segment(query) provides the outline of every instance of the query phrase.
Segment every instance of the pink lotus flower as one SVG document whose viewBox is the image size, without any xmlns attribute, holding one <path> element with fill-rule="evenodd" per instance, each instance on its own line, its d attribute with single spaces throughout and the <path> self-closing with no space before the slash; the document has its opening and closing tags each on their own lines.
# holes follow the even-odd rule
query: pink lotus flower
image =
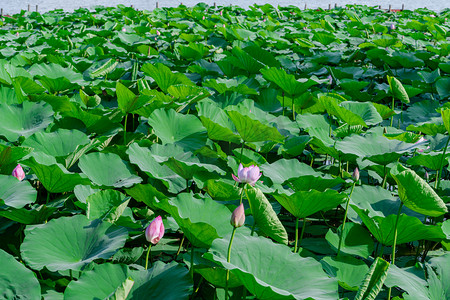
<svg viewBox="0 0 450 300">
<path fill-rule="evenodd" d="M 126 29 L 124 28 L 123 27 L 121 31 L 123 32 L 126 32 Z"/>
<path fill-rule="evenodd" d="M 414 143 L 417 144 L 426 142 L 429 141 L 424 138 L 424 137 L 420 137 L 418 141 Z M 417 151 L 422 153 L 423 151 L 424 153 L 424 149 L 418 149 Z M 429 149 L 430 148 L 428 145 L 426 149 Z"/>
<path fill-rule="evenodd" d="M 159 30 L 156 30 L 157 37 L 158 36 L 162 35 L 161 34 Z"/>
<path fill-rule="evenodd" d="M 246 167 L 244 168 L 242 164 L 240 164 L 238 170 L 238 177 L 236 177 L 233 173 L 232 175 L 233 179 L 238 182 L 243 183 L 249 183 L 249 184 L 254 186 L 257 180 L 261 177 L 262 173 L 260 173 L 260 170 L 258 166 L 251 165 L 250 167 Z"/>
<path fill-rule="evenodd" d="M 159 242 L 159 240 L 163 237 L 165 229 L 162 220 L 161 216 L 158 216 L 152 221 L 146 229 L 145 232 L 145 236 L 147 240 L 148 241 L 155 245 Z"/>
<path fill-rule="evenodd" d="M 389 28 L 391 30 L 395 30 L 396 28 L 395 24 L 393 23 L 392 23 Z"/>
<path fill-rule="evenodd" d="M 15 168 L 12 173 L 12 175 L 18 179 L 20 181 L 21 181 L 25 178 L 25 174 L 23 170 L 23 169 L 19 163 Z"/>
<path fill-rule="evenodd" d="M 245 220 L 245 210 L 242 202 L 233 212 L 231 218 L 230 222 L 232 226 L 236 228 L 240 227 L 244 224 Z"/>
</svg>

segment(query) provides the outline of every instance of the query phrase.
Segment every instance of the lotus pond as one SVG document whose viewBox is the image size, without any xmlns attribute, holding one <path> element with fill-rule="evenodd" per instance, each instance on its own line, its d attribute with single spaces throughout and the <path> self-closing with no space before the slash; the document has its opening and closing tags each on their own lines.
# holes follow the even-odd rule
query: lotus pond
<svg viewBox="0 0 450 300">
<path fill-rule="evenodd" d="M 328 11 L 254 5 L 247 10 L 236 7 L 211 7 L 201 4 L 194 7 L 161 8 L 142 12 L 129 7 L 81 9 L 68 13 L 58 10 L 42 14 L 25 12 L 0 19 L 0 299 L 357 299 L 450 299 L 450 224 L 448 209 L 450 198 L 449 144 L 450 136 L 450 9 L 439 13 L 426 10 L 387 12 L 364 6 L 349 6 Z"/>
</svg>

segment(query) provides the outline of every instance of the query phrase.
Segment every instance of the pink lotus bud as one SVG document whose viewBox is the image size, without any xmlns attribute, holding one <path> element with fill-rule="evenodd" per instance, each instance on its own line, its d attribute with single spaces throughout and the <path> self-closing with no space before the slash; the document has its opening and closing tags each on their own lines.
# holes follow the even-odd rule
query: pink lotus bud
<svg viewBox="0 0 450 300">
<path fill-rule="evenodd" d="M 15 168 L 12 173 L 12 175 L 18 179 L 20 181 L 21 181 L 25 178 L 25 174 L 23 170 L 23 169 L 19 163 Z"/>
<path fill-rule="evenodd" d="M 123 27 L 121 31 L 123 32 L 126 32 L 126 29 L 124 28 Z"/>
<path fill-rule="evenodd" d="M 223 25 L 224 29 L 226 26 L 224 23 Z"/>
<path fill-rule="evenodd" d="M 396 28 L 395 24 L 393 23 L 392 23 L 389 28 L 391 30 L 395 30 Z"/>
<path fill-rule="evenodd" d="M 159 30 L 156 30 L 157 37 L 158 36 L 162 35 L 161 34 Z"/>
<path fill-rule="evenodd" d="M 262 173 L 260 173 L 260 170 L 258 166 L 251 165 L 250 167 L 246 167 L 244 168 L 242 164 L 240 164 L 238 170 L 238 177 L 236 177 L 233 173 L 232 175 L 233 179 L 238 182 L 243 183 L 248 183 L 253 186 L 254 186 L 257 180 L 261 177 Z"/>
<path fill-rule="evenodd" d="M 145 231 L 145 236 L 147 240 L 148 241 L 155 245 L 159 242 L 159 240 L 163 237 L 165 229 L 162 220 L 161 216 L 158 216 L 149 224 Z"/>
<path fill-rule="evenodd" d="M 17 38 L 19 36 L 19 32 L 16 32 L 15 36 L 16 35 Z"/>
<path fill-rule="evenodd" d="M 328 75 L 327 80 L 328 78 L 328 84 L 331 85 L 333 81 L 333 79 L 331 75 Z"/>
<path fill-rule="evenodd" d="M 352 175 L 352 177 L 354 181 L 358 181 L 360 177 L 359 169 L 356 167 Z"/>
<path fill-rule="evenodd" d="M 233 212 L 231 218 L 230 222 L 232 226 L 236 228 L 240 227 L 244 224 L 245 220 L 245 210 L 242 202 Z"/>
<path fill-rule="evenodd" d="M 223 10 L 220 11 L 220 16 L 223 16 Z"/>
<path fill-rule="evenodd" d="M 428 183 L 429 179 L 429 174 L 426 170 L 425 175 L 425 179 Z"/>
<path fill-rule="evenodd" d="M 202 20 L 205 20 L 205 16 L 204 17 L 203 15 Z"/>
</svg>

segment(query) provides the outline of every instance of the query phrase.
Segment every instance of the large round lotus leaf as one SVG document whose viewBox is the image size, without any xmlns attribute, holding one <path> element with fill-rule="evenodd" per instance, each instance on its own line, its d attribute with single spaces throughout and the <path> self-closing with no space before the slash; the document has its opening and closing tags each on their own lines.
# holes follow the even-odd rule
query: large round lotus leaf
<svg viewBox="0 0 450 300">
<path fill-rule="evenodd" d="M 277 195 L 273 195 L 278 202 L 292 214 L 297 218 L 304 218 L 309 216 L 319 211 L 326 211 L 334 208 L 345 201 L 347 195 L 338 193 L 337 191 L 328 189 L 324 192 L 320 192 L 315 190 L 303 191 L 299 191 L 291 195 L 281 194 Z"/>
<path fill-rule="evenodd" d="M 23 164 L 30 167 L 47 191 L 53 193 L 58 193 L 72 191 L 76 185 L 83 184 L 89 184 L 89 181 L 83 174 L 84 178 L 78 173 L 72 173 L 68 171 L 65 167 L 60 164 L 53 162 L 54 158 L 50 156 L 46 157 L 41 157 L 36 155 L 27 159 L 22 161 Z"/>
<path fill-rule="evenodd" d="M 87 175 L 91 181 L 100 186 L 123 187 L 129 187 L 136 183 L 140 183 L 143 179 L 133 174 L 133 171 L 129 164 L 121 159 L 118 155 L 111 153 L 103 153 L 95 152 L 82 156 L 79 161 L 79 166 L 83 173 Z"/>
<path fill-rule="evenodd" d="M 54 156 L 65 156 L 73 152 L 80 145 L 84 145 L 89 143 L 89 139 L 83 132 L 76 130 L 72 130 L 60 129 L 52 133 L 41 132 L 37 132 L 25 140 L 22 145 L 34 148 L 34 151 L 42 152 L 49 155 Z"/>
<path fill-rule="evenodd" d="M 8 141 L 15 141 L 21 136 L 27 137 L 38 131 L 45 129 L 52 121 L 53 111 L 49 104 L 37 102 L 35 103 L 26 101 L 18 105 L 12 105 L 0 104 L 0 135 L 4 135 Z"/>
<path fill-rule="evenodd" d="M 116 291 L 129 276 L 129 270 L 126 265 L 106 263 L 105 264 L 97 265 L 93 269 L 82 273 L 81 277 L 76 281 L 71 281 L 64 292 L 64 300 L 74 300 L 83 299 L 87 300 L 92 299 L 105 299 Z"/>
<path fill-rule="evenodd" d="M 397 244 L 406 243 L 423 239 L 427 240 L 440 241 L 446 238 L 445 234 L 443 232 L 441 226 L 425 225 L 417 218 L 401 214 L 398 220 Z M 353 205 L 351 206 L 358 214 L 368 229 L 379 242 L 387 246 L 392 246 L 394 242 L 394 229 L 397 216 L 394 214 L 388 216 L 384 218 L 379 216 L 369 217 L 369 213 L 367 210 L 363 210 Z"/>
<path fill-rule="evenodd" d="M 341 141 L 336 141 L 336 149 L 345 154 L 349 160 L 355 160 L 359 157 L 368 159 L 378 164 L 385 165 L 395 161 L 405 153 L 412 151 L 419 146 L 414 144 L 410 144 L 396 140 L 391 140 L 383 136 L 372 134 L 365 135 L 367 136 L 353 135 L 345 138 Z"/>
<path fill-rule="evenodd" d="M 188 274 L 188 270 L 175 262 L 167 264 L 158 261 L 154 263 L 153 267 L 147 270 L 130 270 L 126 265 L 116 264 L 106 264 L 96 265 L 94 269 L 83 273 L 79 280 L 75 281 L 71 281 L 64 293 L 64 299 L 69 300 L 86 299 L 84 300 L 107 299 L 121 290 L 127 280 L 133 284 L 129 292 L 129 299 L 145 300 L 150 299 L 186 299 L 191 292 L 192 288 L 192 282 Z"/>
<path fill-rule="evenodd" d="M 209 198 L 202 198 L 198 195 L 183 193 L 174 198 L 162 200 L 157 204 L 158 208 L 162 209 L 172 215 L 188 239 L 195 247 L 209 248 L 213 240 L 217 238 L 222 237 L 231 232 L 233 228 L 230 223 L 231 213 L 227 207 Z"/>
<path fill-rule="evenodd" d="M 18 208 L 22 208 L 27 204 L 35 202 L 37 197 L 37 192 L 31 185 L 28 181 L 20 181 L 16 178 L 11 175 L 0 175 L 0 205 L 4 204 L 11 207 Z"/>
<path fill-rule="evenodd" d="M 192 292 L 193 285 L 187 269 L 181 265 L 175 262 L 165 264 L 160 261 L 156 261 L 151 269 L 147 270 L 131 271 L 131 277 L 135 282 L 130 293 L 130 298 L 136 300 L 159 299 L 172 300 L 187 299 Z"/>
<path fill-rule="evenodd" d="M 108 259 L 119 249 L 125 244 L 128 234 L 125 228 L 119 228 L 109 223 L 98 220 L 90 221 L 83 215 L 77 215 L 69 217 L 62 217 L 58 219 L 54 219 L 45 224 L 29 227 L 25 230 L 26 235 L 24 241 L 21 246 L 21 256 L 32 269 L 41 270 L 44 266 L 51 271 L 66 270 L 70 269 L 75 270 L 80 270 L 86 265 L 92 261 L 99 258 Z"/>
<path fill-rule="evenodd" d="M 342 225 L 338 228 L 338 232 L 342 235 L 342 242 L 340 251 L 345 254 L 359 256 L 364 258 L 368 258 L 372 253 L 374 249 L 374 242 L 370 234 L 362 225 L 354 223 L 348 222 L 345 227 L 342 233 Z M 326 240 L 330 245 L 336 252 L 339 247 L 339 241 L 340 237 L 338 233 L 334 233 L 330 228 L 325 237 Z"/>
<path fill-rule="evenodd" d="M 429 216 L 436 217 L 448 212 L 448 209 L 443 201 L 429 185 L 425 180 L 420 177 L 412 170 L 398 164 L 393 168 L 391 170 L 391 174 L 397 183 L 399 196 L 404 205 L 412 210 Z"/>
<path fill-rule="evenodd" d="M 363 281 L 367 272 L 368 272 L 369 268 L 363 261 L 350 256 L 344 256 L 332 257 L 328 256 L 323 258 L 321 262 L 325 269 L 335 277 L 338 279 L 339 283 L 344 289 L 353 291 L 357 291 L 359 287 Z"/>
<path fill-rule="evenodd" d="M 245 286 L 258 299 L 299 299 L 334 300 L 339 299 L 337 281 L 327 276 L 318 262 L 311 258 L 304 258 L 292 252 L 289 247 L 274 243 L 267 238 L 242 235 L 238 229 L 233 241 L 231 252 L 230 263 L 227 262 L 227 252 L 230 239 L 230 234 L 222 239 L 216 239 L 208 252 L 203 256 L 207 259 L 212 260 L 230 270 Z"/>
<path fill-rule="evenodd" d="M 0 274 L 0 299 L 21 299 L 25 300 L 28 299 L 32 300 L 41 298 L 41 291 L 39 283 L 34 273 L 16 260 L 15 258 L 6 252 L 0 249 L 0 259 L 1 263 Z"/>
<path fill-rule="evenodd" d="M 257 120 L 255 120 L 246 115 L 241 114 L 237 111 L 226 111 L 229 117 L 235 126 L 237 131 L 244 142 L 257 142 L 268 141 L 283 142 L 285 137 L 279 133 L 279 131 L 274 127 L 266 125 Z"/>
<path fill-rule="evenodd" d="M 154 130 L 156 135 L 160 138 L 163 144 L 175 144 L 180 146 L 186 150 L 196 150 L 204 146 L 207 138 L 206 129 L 198 118 L 192 115 L 185 115 L 178 113 L 171 109 L 168 110 L 164 109 L 156 109 L 149 117 L 148 123 L 151 125 Z"/>
<path fill-rule="evenodd" d="M 147 173 L 150 177 L 158 179 L 163 181 L 168 187 L 168 191 L 172 193 L 178 193 L 186 188 L 186 180 L 181 177 L 171 170 L 168 166 L 162 165 L 154 159 L 154 154 L 147 148 L 141 147 L 136 143 L 131 144 L 126 152 L 129 156 L 131 163 L 136 164 L 143 171 Z"/>
</svg>

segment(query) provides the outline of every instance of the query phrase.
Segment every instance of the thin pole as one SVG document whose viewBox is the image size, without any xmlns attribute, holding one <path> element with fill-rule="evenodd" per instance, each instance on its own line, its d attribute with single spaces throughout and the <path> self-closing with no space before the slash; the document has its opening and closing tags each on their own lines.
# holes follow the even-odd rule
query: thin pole
<svg viewBox="0 0 450 300">
<path fill-rule="evenodd" d="M 29 4 L 28 4 L 28 11 L 29 13 L 31 9 L 31 5 Z"/>
<path fill-rule="evenodd" d="M 159 8 L 159 2 L 156 2 L 156 8 Z"/>
<path fill-rule="evenodd" d="M 36 5 L 36 12 L 38 12 L 38 5 Z"/>
</svg>

